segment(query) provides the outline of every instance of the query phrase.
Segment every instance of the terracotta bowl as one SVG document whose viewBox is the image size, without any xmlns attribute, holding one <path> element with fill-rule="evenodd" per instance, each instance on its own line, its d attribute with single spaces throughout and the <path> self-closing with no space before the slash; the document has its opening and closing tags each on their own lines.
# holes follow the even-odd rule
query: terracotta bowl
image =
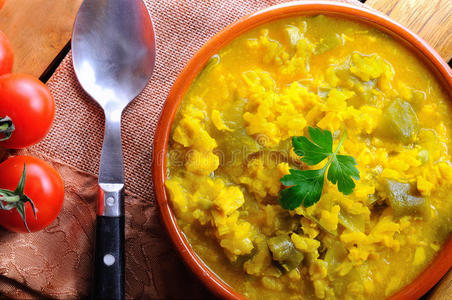
<svg viewBox="0 0 452 300">
<path fill-rule="evenodd" d="M 237 293 L 208 268 L 192 249 L 177 223 L 176 218 L 170 205 L 164 185 L 166 174 L 166 152 L 172 123 L 182 99 L 192 82 L 212 55 L 216 54 L 219 50 L 234 39 L 253 28 L 278 19 L 300 15 L 309 15 L 322 14 L 355 20 L 372 25 L 389 34 L 408 47 L 428 66 L 442 84 L 447 92 L 452 96 L 452 71 L 435 50 L 420 38 L 404 27 L 383 15 L 367 9 L 347 4 L 315 1 L 317 2 L 293 2 L 268 8 L 245 17 L 228 26 L 205 44 L 194 56 L 180 74 L 173 86 L 165 103 L 155 136 L 153 154 L 153 176 L 155 191 L 162 218 L 171 238 L 183 259 L 191 269 L 204 283 L 214 293 L 226 299 L 245 299 L 242 295 Z M 452 234 L 446 243 L 431 264 L 410 284 L 394 295 L 389 299 L 416 299 L 426 293 L 452 266 Z"/>
</svg>

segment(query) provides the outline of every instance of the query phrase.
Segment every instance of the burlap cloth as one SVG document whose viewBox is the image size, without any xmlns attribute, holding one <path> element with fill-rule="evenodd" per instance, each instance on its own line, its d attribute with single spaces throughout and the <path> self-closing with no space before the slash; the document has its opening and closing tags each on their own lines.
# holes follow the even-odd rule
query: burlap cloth
<svg viewBox="0 0 452 300">
<path fill-rule="evenodd" d="M 230 23 L 251 12 L 285 1 L 257 0 L 178 1 L 174 0 L 145 0 L 156 29 L 157 50 L 155 71 L 147 87 L 135 101 L 124 112 L 122 133 L 125 159 L 126 199 L 126 297 L 131 298 L 164 299 L 173 298 L 209 298 L 213 297 L 184 265 L 173 248 L 160 221 L 154 197 L 151 170 L 151 158 L 153 137 L 161 109 L 170 88 L 177 76 L 191 56 L 212 36 Z M 103 115 L 101 109 L 87 97 L 76 81 L 69 53 L 48 83 L 56 102 L 56 116 L 54 124 L 47 138 L 39 144 L 25 151 L 50 161 L 60 172 L 65 182 L 66 196 L 63 209 L 57 220 L 44 231 L 31 234 L 16 234 L 0 229 L 0 296 L 15 298 L 83 298 L 90 294 L 91 266 L 97 186 L 97 173 L 103 134 Z M 359 5 L 358 1 L 348 1 Z"/>
</svg>

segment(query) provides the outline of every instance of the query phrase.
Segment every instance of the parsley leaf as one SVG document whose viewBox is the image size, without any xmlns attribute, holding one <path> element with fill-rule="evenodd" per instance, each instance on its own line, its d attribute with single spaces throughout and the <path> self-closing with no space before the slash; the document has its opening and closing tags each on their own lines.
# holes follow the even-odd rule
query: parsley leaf
<svg viewBox="0 0 452 300">
<path fill-rule="evenodd" d="M 290 169 L 290 174 L 286 175 L 281 178 L 281 182 L 286 186 L 293 186 L 283 190 L 280 193 L 279 204 L 285 209 L 292 210 L 298 207 L 302 204 L 304 207 L 308 207 L 312 205 L 320 199 L 323 189 L 325 173 L 325 169 L 315 170 L 300 170 Z"/>
<path fill-rule="evenodd" d="M 338 185 L 338 190 L 344 194 L 344 195 L 348 195 L 352 193 L 355 186 L 355 184 L 352 179 L 360 180 L 359 171 L 356 167 L 357 163 L 353 157 L 344 155 L 336 155 L 334 159 L 333 159 L 329 168 L 327 177 L 329 181 L 333 183 Z"/>
<path fill-rule="evenodd" d="M 294 148 L 294 152 L 299 156 L 301 156 L 301 161 L 302 161 L 309 165 L 315 165 L 319 163 L 332 154 L 332 148 L 333 140 L 331 132 L 327 130 L 323 131 L 319 128 L 308 127 L 309 135 L 311 139 L 310 141 L 307 137 L 302 136 L 298 137 L 292 137 L 292 143 Z"/>
<path fill-rule="evenodd" d="M 356 167 L 357 163 L 353 157 L 345 155 L 338 155 L 337 153 L 346 137 L 346 132 L 340 141 L 338 146 L 334 152 L 332 151 L 333 139 L 331 132 L 327 130 L 323 130 L 319 128 L 308 127 L 309 139 L 303 136 L 291 138 L 295 153 L 300 156 L 300 160 L 309 165 L 315 165 L 328 158 L 327 162 L 323 168 L 316 170 L 302 170 L 290 169 L 290 174 L 283 176 L 280 180 L 282 184 L 288 187 L 280 192 L 279 202 L 282 207 L 289 210 L 293 210 L 301 205 L 308 207 L 319 201 L 323 190 L 324 180 L 325 174 L 328 169 L 327 179 L 338 186 L 338 190 L 345 195 L 350 195 L 355 187 L 353 179 L 360 180 L 359 171 Z"/>
</svg>

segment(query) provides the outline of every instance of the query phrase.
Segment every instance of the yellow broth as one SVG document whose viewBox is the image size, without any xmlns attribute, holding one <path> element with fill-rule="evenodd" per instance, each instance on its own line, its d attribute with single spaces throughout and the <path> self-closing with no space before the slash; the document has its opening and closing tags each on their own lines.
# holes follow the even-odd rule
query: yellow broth
<svg viewBox="0 0 452 300">
<path fill-rule="evenodd" d="M 377 29 L 358 22 L 320 15 L 284 19 L 258 27 L 239 37 L 215 54 L 187 91 L 174 121 L 169 144 L 166 187 L 179 224 L 194 250 L 215 273 L 238 292 L 251 299 L 382 299 L 395 293 L 413 280 L 431 261 L 452 231 L 452 200 L 448 194 L 452 183 L 452 170 L 450 159 L 451 110 L 448 96 L 425 65 L 412 53 L 393 38 Z M 308 126 L 331 130 L 334 137 L 334 149 L 345 130 L 348 134 L 339 153 L 354 156 L 361 176 L 352 195 L 345 196 L 326 179 L 321 200 L 311 207 L 286 211 L 278 203 L 278 194 L 283 187 L 278 180 L 291 169 L 321 168 L 325 162 L 313 167 L 302 164 L 291 148 L 291 136 L 306 136 Z M 275 236 L 290 247 L 289 263 L 283 263 L 274 247 Z"/>
</svg>

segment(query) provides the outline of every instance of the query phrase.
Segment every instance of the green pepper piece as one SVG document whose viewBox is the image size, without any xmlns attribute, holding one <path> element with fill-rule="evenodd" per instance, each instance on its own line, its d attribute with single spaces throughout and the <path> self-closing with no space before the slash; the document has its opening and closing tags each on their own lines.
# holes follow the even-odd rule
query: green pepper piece
<svg viewBox="0 0 452 300">
<path fill-rule="evenodd" d="M 395 217 L 400 217 L 408 215 L 418 216 L 423 217 L 429 217 L 430 208 L 428 199 L 412 194 L 416 191 L 410 183 L 402 183 L 391 179 L 387 179 L 385 183 L 388 196 L 389 205 L 392 207 Z"/>
<path fill-rule="evenodd" d="M 271 238 L 267 240 L 267 244 L 272 254 L 273 260 L 279 263 L 281 267 L 283 267 L 286 271 L 290 271 L 298 266 L 304 258 L 303 254 L 295 248 L 289 236 L 287 235 L 280 235 Z"/>
<path fill-rule="evenodd" d="M 412 142 L 416 139 L 419 129 L 419 125 L 417 116 L 411 105 L 407 102 L 399 98 L 397 98 L 387 106 L 384 113 L 383 124 L 383 129 L 388 137 L 391 137 L 397 140 L 400 140 L 404 143 L 408 143 Z"/>
</svg>

